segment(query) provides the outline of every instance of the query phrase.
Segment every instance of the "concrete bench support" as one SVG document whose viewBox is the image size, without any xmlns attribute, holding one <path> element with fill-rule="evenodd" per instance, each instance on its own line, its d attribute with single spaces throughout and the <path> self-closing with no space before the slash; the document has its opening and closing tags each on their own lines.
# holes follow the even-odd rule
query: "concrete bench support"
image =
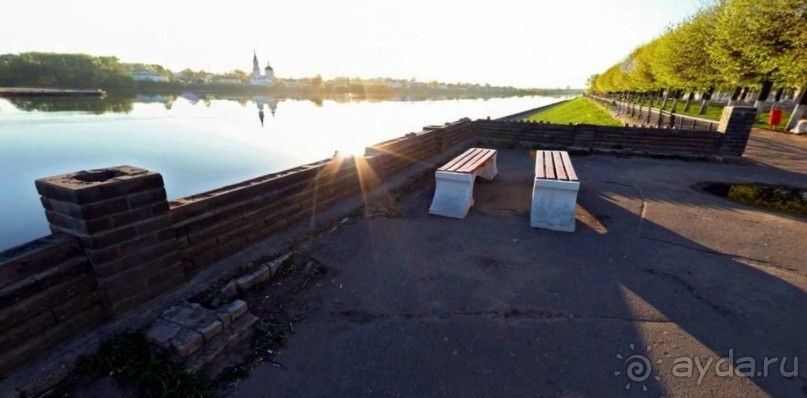
<svg viewBox="0 0 807 398">
<path fill-rule="evenodd" d="M 496 165 L 496 151 L 491 149 L 472 148 L 445 165 L 435 172 L 436 188 L 434 198 L 429 210 L 430 214 L 462 219 L 466 216 L 470 208 L 474 204 L 473 193 L 475 178 L 479 176 L 487 180 L 492 180 L 498 173 Z"/>
<path fill-rule="evenodd" d="M 571 163 L 567 151 L 536 151 L 535 177 L 532 197 L 530 223 L 532 227 L 568 232 L 575 232 L 575 216 L 576 200 L 580 185 Z"/>
</svg>

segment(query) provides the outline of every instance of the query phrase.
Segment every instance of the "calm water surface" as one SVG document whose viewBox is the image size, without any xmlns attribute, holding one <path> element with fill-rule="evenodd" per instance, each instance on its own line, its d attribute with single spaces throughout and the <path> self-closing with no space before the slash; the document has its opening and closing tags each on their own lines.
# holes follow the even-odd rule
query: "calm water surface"
<svg viewBox="0 0 807 398">
<path fill-rule="evenodd" d="M 199 99 L 192 95 L 178 96 L 155 96 L 119 99 L 47 100 L 0 99 L 0 168 L 3 178 L 0 188 L 0 251 L 50 233 L 34 184 L 34 179 L 80 170 L 118 165 L 131 165 L 160 172 L 164 178 L 169 200 L 330 157 L 335 151 L 362 154 L 365 146 L 416 131 L 429 124 L 441 124 L 463 118 L 496 118 L 561 100 L 548 97 L 518 97 L 490 99 L 429 100 L 419 101 L 315 100 L 276 99 L 269 97 L 249 97 L 226 99 Z M 264 123 L 258 118 L 261 108 L 264 113 Z"/>
</svg>

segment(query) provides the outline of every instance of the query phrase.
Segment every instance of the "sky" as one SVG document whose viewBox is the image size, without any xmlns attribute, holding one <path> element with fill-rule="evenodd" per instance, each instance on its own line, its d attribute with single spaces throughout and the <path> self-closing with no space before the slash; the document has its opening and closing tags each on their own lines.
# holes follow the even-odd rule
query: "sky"
<svg viewBox="0 0 807 398">
<path fill-rule="evenodd" d="M 402 1 L 370 0 L 273 0 L 203 1 L 141 0 L 134 2 L 97 1 L 5 0 L 0 15 L 0 53 L 17 53 L 30 51 L 71 52 L 116 56 L 126 62 L 158 63 L 177 72 L 187 67 L 219 73 L 236 69 L 251 70 L 253 50 L 264 67 L 268 60 L 279 78 L 295 78 L 321 75 L 327 79 L 339 76 L 371 78 L 375 77 L 412 78 L 422 81 L 485 83 L 526 88 L 583 87 L 590 74 L 601 72 L 624 57 L 634 48 L 662 33 L 667 27 L 696 12 L 706 0 L 497 0 L 493 1 L 413 0 Z"/>
</svg>

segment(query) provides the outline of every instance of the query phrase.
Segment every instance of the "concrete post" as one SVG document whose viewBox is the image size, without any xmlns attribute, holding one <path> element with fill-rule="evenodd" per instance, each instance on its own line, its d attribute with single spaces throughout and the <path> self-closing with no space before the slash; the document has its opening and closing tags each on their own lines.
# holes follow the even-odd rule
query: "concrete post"
<svg viewBox="0 0 807 398">
<path fill-rule="evenodd" d="M 179 256 L 179 246 L 174 232 L 161 174 L 129 166 L 120 166 L 72 173 L 39 179 L 35 182 L 52 231 L 68 234 L 78 238 L 84 252 L 91 262 L 99 289 L 111 314 L 118 316 L 182 284 L 186 280 Z"/>
<path fill-rule="evenodd" d="M 756 119 L 757 111 L 756 107 L 742 106 L 725 106 L 718 126 L 717 131 L 724 134 L 721 140 L 720 147 L 718 153 L 725 156 L 742 156 L 751 133 L 751 130 Z"/>
</svg>

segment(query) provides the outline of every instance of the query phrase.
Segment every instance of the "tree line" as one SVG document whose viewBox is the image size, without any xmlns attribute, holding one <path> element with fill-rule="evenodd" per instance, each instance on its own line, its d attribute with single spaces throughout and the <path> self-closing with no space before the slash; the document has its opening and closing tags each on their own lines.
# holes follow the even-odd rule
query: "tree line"
<svg viewBox="0 0 807 398">
<path fill-rule="evenodd" d="M 205 91 L 264 92 L 266 87 L 248 85 L 252 74 L 242 70 L 235 70 L 220 74 L 209 74 L 203 70 L 195 71 L 187 68 L 176 74 L 158 64 L 124 63 L 114 56 L 94 56 L 86 54 L 71 54 L 36 52 L 0 55 L 0 87 L 99 88 L 115 90 L 156 91 L 170 92 L 179 90 L 194 89 Z M 412 80 L 396 80 L 398 86 L 387 84 L 394 79 L 339 78 L 327 81 L 319 75 L 313 77 L 294 79 L 276 79 L 273 92 L 298 92 L 332 94 L 383 95 L 399 94 L 414 95 L 439 95 L 448 93 L 491 96 L 512 95 L 563 95 L 578 94 L 581 90 L 545 89 L 522 89 L 465 83 L 445 84 L 434 81 L 428 83 Z M 135 71 L 147 71 L 155 75 L 164 77 L 163 81 L 138 81 L 132 78 Z"/>
<path fill-rule="evenodd" d="M 686 111 L 697 92 L 702 95 L 700 114 L 705 114 L 709 101 L 716 91 L 731 92 L 731 100 L 744 100 L 751 89 L 757 92 L 756 106 L 761 109 L 775 88 L 774 100 L 778 102 L 785 91 L 793 90 L 800 93 L 792 119 L 801 118 L 807 101 L 807 0 L 717 0 L 691 17 L 666 30 L 663 34 L 633 50 L 626 58 L 600 74 L 591 75 L 588 82 L 589 90 L 596 93 L 619 94 L 628 98 L 638 96 L 662 101 L 662 108 L 670 96 L 677 99 L 687 93 Z"/>
<path fill-rule="evenodd" d="M 117 57 L 109 56 L 93 56 L 85 54 L 64 54 L 33 52 L 17 54 L 6 54 L 0 55 L 0 86 L 60 87 L 81 88 L 125 88 L 134 87 L 135 83 L 132 79 L 132 68 L 147 66 L 156 73 L 165 74 L 171 74 L 168 70 L 158 65 L 127 64 L 120 62 Z"/>
</svg>

